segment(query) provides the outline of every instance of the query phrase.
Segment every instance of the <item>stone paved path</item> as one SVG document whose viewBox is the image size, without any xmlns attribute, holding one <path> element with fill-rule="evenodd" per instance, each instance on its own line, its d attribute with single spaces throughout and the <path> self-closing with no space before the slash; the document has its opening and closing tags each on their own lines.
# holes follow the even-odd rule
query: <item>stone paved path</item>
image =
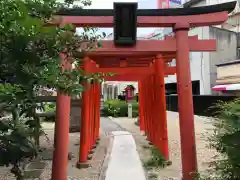
<svg viewBox="0 0 240 180">
<path fill-rule="evenodd" d="M 113 131 L 112 133 L 114 138 L 113 139 L 113 143 L 112 150 L 110 155 L 110 159 L 106 173 L 106 179 L 104 180 L 132 180 L 133 178 L 137 180 L 146 180 L 145 173 L 137 151 L 135 141 L 133 137 L 130 132 L 124 131 Z"/>
<path fill-rule="evenodd" d="M 181 162 L 180 139 L 180 135 L 179 126 L 178 113 L 174 112 L 167 112 L 168 120 L 168 131 L 169 141 L 170 159 L 173 164 L 165 169 L 156 169 L 152 171 L 149 171 L 149 173 L 154 173 L 158 175 L 158 180 L 181 180 Z M 197 152 L 199 171 L 203 171 L 207 168 L 207 164 L 212 161 L 214 156 L 216 155 L 216 151 L 206 147 L 207 145 L 206 139 L 207 135 L 211 134 L 211 129 L 212 127 L 209 118 L 203 117 L 195 116 L 195 130 L 196 138 Z M 149 156 L 149 153 L 144 146 L 147 146 L 148 143 L 145 138 L 140 131 L 138 125 L 137 127 L 134 123 L 137 119 L 121 118 L 114 118 L 113 121 L 117 123 L 125 129 L 133 134 L 133 136 L 136 142 L 138 151 L 140 155 L 141 160 L 144 161 L 148 160 Z"/>
<path fill-rule="evenodd" d="M 101 126 L 101 132 L 105 132 L 103 133 L 108 134 L 114 131 L 120 131 L 125 129 L 117 123 L 116 123 L 112 121 L 108 118 L 104 117 L 101 117 L 100 128 Z"/>
</svg>

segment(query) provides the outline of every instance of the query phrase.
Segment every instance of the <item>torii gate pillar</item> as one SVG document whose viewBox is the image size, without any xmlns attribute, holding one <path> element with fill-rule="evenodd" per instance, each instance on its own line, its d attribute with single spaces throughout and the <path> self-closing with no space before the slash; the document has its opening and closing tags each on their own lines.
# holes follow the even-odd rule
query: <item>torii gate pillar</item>
<svg viewBox="0 0 240 180">
<path fill-rule="evenodd" d="M 157 112 L 159 112 L 160 133 L 160 137 L 158 137 L 160 141 L 160 150 L 161 152 L 164 156 L 166 160 L 169 160 L 169 156 L 168 139 L 167 121 L 166 102 L 165 90 L 164 77 L 164 61 L 163 57 L 158 55 L 155 61 L 156 78 L 157 96 L 157 101 L 159 101 L 159 106 Z"/>
<path fill-rule="evenodd" d="M 52 178 L 50 179 L 57 180 L 66 180 L 67 178 L 67 167 L 66 169 L 68 162 L 68 149 L 69 137 L 70 107 L 71 100 L 70 96 L 57 92 L 56 111 L 56 121 L 55 125 L 54 142 L 53 162 L 52 165 Z M 66 60 L 66 56 L 63 52 L 60 56 L 61 57 L 61 61 L 62 69 L 71 69 L 71 63 L 70 63 Z"/>
<path fill-rule="evenodd" d="M 190 69 L 189 54 L 190 53 L 189 48 L 188 39 L 189 23 L 177 23 L 174 28 L 176 36 L 176 44 L 177 48 L 176 57 L 176 61 L 177 83 L 178 96 L 179 118 L 180 127 L 181 145 L 182 168 L 183 174 L 183 180 L 192 180 L 195 175 L 197 171 L 197 167 L 196 146 L 195 141 L 194 118 L 193 104 L 192 93 L 192 86 Z"/>
</svg>

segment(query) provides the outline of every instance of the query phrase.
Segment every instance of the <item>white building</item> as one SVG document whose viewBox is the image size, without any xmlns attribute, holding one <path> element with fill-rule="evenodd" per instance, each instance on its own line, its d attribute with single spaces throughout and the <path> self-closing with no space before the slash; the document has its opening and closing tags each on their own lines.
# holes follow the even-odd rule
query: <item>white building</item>
<svg viewBox="0 0 240 180">
<path fill-rule="evenodd" d="M 240 59 L 240 12 L 239 3 L 238 3 L 235 10 L 229 16 L 229 20 L 222 25 L 214 27 L 204 27 L 194 28 L 189 31 L 189 35 L 198 35 L 198 39 L 216 39 L 217 44 L 217 48 L 216 52 L 196 52 L 190 53 L 190 57 L 191 75 L 193 87 L 193 94 L 199 94 L 206 95 L 216 93 L 211 89 L 216 85 L 217 75 L 217 64 L 225 63 L 232 60 Z M 205 6 L 220 3 L 229 2 L 233 0 L 185 0 L 184 7 L 188 7 Z M 153 33 L 145 35 L 141 38 L 146 39 L 158 39 L 160 40 L 164 38 L 164 35 L 171 34 L 173 29 L 169 28 L 159 28 L 161 29 L 156 29 Z M 165 83 L 167 91 L 171 93 L 176 93 L 176 75 L 173 75 L 165 78 Z M 179 0 L 158 0 L 158 8 L 169 8 L 181 7 L 181 4 L 172 3 L 175 2 L 182 2 Z M 118 94 L 129 84 L 133 84 L 137 90 L 137 82 L 123 82 L 119 83 L 115 82 L 115 84 L 118 88 Z M 175 66 L 175 61 L 173 61 L 171 65 Z M 165 3 L 162 7 L 161 5 Z M 168 3 L 166 6 L 166 2 Z"/>
<path fill-rule="evenodd" d="M 220 63 L 223 63 L 237 59 L 240 57 L 240 52 L 239 48 L 240 42 L 240 36 L 239 32 L 240 28 L 240 18 L 239 3 L 233 12 L 229 15 L 229 19 L 225 24 L 214 27 L 206 27 L 194 28 L 189 31 L 189 35 L 198 35 L 199 39 L 217 39 L 217 52 L 196 52 L 190 53 L 191 73 L 193 88 L 193 94 L 213 94 L 212 88 L 216 83 L 217 74 L 216 65 Z M 184 7 L 191 7 L 212 5 L 214 4 L 228 2 L 233 0 L 185 0 Z M 159 0 L 158 7 L 161 8 L 174 8 L 182 6 L 180 0 Z M 165 78 L 166 89 L 169 91 L 167 92 L 176 94 L 177 89 L 176 82 L 176 75 Z M 147 36 L 146 35 L 147 39 L 163 39 L 165 35 L 172 35 L 172 28 L 162 28 L 162 32 L 154 33 Z M 170 64 L 175 67 L 175 60 Z M 177 4 L 173 2 L 179 3 Z M 165 4 L 164 6 L 161 4 Z"/>
<path fill-rule="evenodd" d="M 236 32 L 240 32 L 240 0 L 237 0 L 238 2 L 236 7 L 234 11 L 230 14 L 229 15 L 229 20 L 223 24 L 218 26 L 217 27 L 225 29 Z M 217 4 L 222 3 L 231 2 L 234 0 L 185 0 L 184 7 L 193 7 L 204 6 Z"/>
<path fill-rule="evenodd" d="M 240 58 L 239 60 L 231 61 L 226 63 L 218 64 L 217 67 L 217 85 L 213 87 L 213 90 L 217 91 L 219 94 L 230 95 L 240 96 L 240 75 L 239 71 L 240 67 Z"/>
<path fill-rule="evenodd" d="M 236 8 L 233 13 L 229 14 L 229 20 L 222 25 L 214 27 L 206 27 L 194 28 L 189 31 L 189 35 L 198 35 L 198 39 L 216 39 L 217 43 L 217 52 L 196 52 L 190 53 L 191 73 L 193 84 L 198 85 L 200 90 L 200 94 L 210 94 L 214 93 L 211 88 L 216 85 L 217 73 L 217 64 L 225 63 L 239 58 L 240 54 L 240 42 L 239 35 L 240 29 L 239 25 L 240 19 L 240 11 L 239 4 L 237 4 Z M 184 7 L 193 7 L 211 5 L 219 3 L 229 2 L 233 0 L 185 0 Z M 176 84 L 176 76 L 169 76 L 166 80 L 166 86 L 172 83 Z"/>
<path fill-rule="evenodd" d="M 189 35 L 198 35 L 198 39 L 216 39 L 217 47 L 216 52 L 194 52 L 190 53 L 191 76 L 193 84 L 193 93 L 196 94 L 205 94 L 205 95 L 214 93 L 211 88 L 216 85 L 217 73 L 217 64 L 223 63 L 237 59 L 237 33 L 227 30 L 222 29 L 215 27 L 198 27 L 200 28 L 195 28 L 189 31 Z M 165 79 L 166 88 L 172 89 L 176 88 L 176 76 L 172 75 Z M 173 62 L 173 66 L 174 64 L 176 62 Z"/>
</svg>

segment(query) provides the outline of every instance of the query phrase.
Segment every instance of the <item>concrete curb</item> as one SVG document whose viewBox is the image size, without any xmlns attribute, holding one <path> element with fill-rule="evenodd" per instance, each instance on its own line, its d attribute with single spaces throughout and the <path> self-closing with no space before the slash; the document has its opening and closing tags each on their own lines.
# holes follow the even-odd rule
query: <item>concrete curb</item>
<svg viewBox="0 0 240 180">
<path fill-rule="evenodd" d="M 115 119 L 111 116 L 109 116 L 107 117 L 111 120 L 113 120 Z"/>
<path fill-rule="evenodd" d="M 108 137 L 108 147 L 106 147 L 106 153 L 103 164 L 102 165 L 102 166 L 99 178 L 98 180 L 105 180 L 106 176 L 106 173 L 110 159 L 110 157 L 112 150 L 114 138 L 115 137 L 111 135 L 111 136 Z"/>
<path fill-rule="evenodd" d="M 39 178 L 43 173 L 47 165 L 46 162 L 38 160 L 37 160 L 30 162 L 26 165 L 24 173 L 24 178 L 27 179 L 32 179 Z"/>
<path fill-rule="evenodd" d="M 112 120 L 112 121 L 117 127 L 123 131 L 129 131 L 125 128 L 124 128 L 116 122 L 115 123 L 114 119 L 117 119 L 111 116 L 109 116 L 108 119 Z M 112 133 L 111 135 L 113 135 Z"/>
</svg>

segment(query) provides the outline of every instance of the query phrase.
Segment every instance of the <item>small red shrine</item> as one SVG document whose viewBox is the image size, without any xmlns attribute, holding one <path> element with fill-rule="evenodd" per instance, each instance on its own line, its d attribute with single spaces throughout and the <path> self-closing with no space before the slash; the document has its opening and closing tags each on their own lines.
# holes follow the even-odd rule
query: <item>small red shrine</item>
<svg viewBox="0 0 240 180">
<path fill-rule="evenodd" d="M 132 100 L 133 100 L 134 96 L 134 93 L 135 89 L 132 85 L 128 85 L 125 89 L 126 102 L 127 101 L 128 102 Z"/>
</svg>

